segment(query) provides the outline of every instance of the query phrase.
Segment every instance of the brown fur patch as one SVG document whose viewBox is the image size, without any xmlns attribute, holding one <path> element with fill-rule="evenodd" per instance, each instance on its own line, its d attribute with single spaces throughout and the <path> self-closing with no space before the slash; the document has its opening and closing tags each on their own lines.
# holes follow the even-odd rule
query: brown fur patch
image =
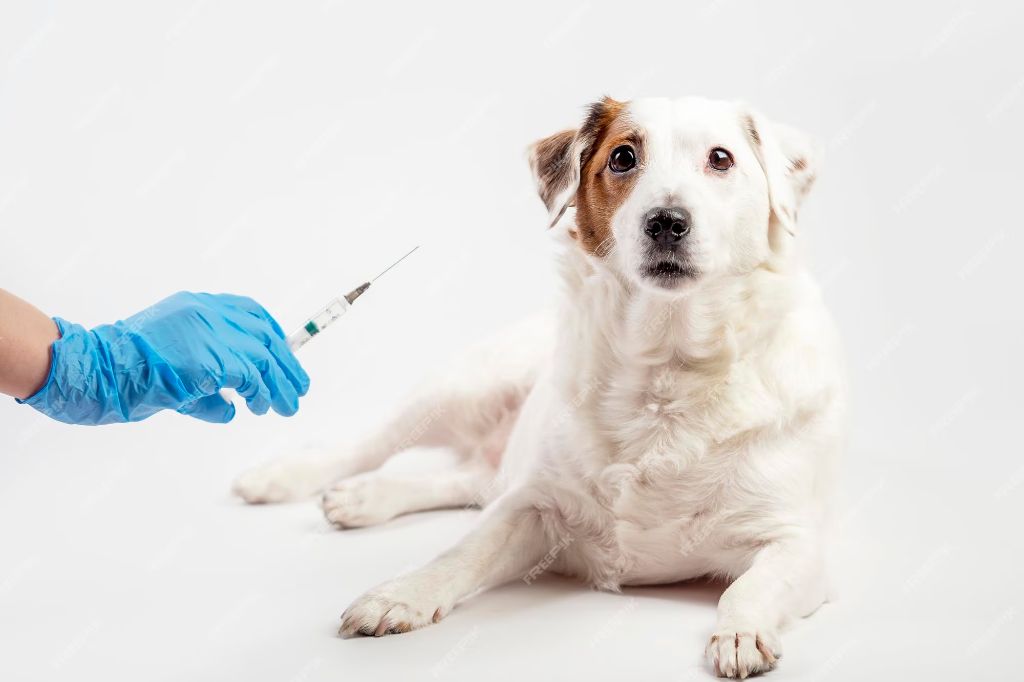
<svg viewBox="0 0 1024 682">
<path fill-rule="evenodd" d="M 636 183 L 643 166 L 642 136 L 630 124 L 625 112 L 627 104 L 607 98 L 591 106 L 590 114 L 579 132 L 588 142 L 581 164 L 581 177 L 576 199 L 577 211 L 576 220 L 581 246 L 590 253 L 600 257 L 606 255 L 613 246 L 611 222 L 617 210 L 625 200 Z M 622 175 L 613 174 L 607 167 L 609 154 L 616 146 L 629 143 L 633 147 L 637 156 L 637 168 Z"/>
<path fill-rule="evenodd" d="M 569 180 L 570 162 L 569 154 L 571 146 L 576 136 L 576 130 L 565 130 L 550 136 L 536 143 L 533 149 L 533 156 L 532 161 L 538 182 L 538 190 L 541 198 L 548 210 L 552 210 L 552 203 L 559 192 L 565 188 Z"/>
<path fill-rule="evenodd" d="M 752 117 L 748 115 L 744 117 L 744 126 L 746 131 L 751 139 L 756 145 L 760 145 L 762 143 L 759 131 L 758 130 Z"/>
<path fill-rule="evenodd" d="M 800 157 L 790 160 L 789 174 L 794 182 L 794 189 L 797 197 L 802 198 L 809 192 L 816 179 L 814 171 L 810 169 L 808 161 L 804 157 Z"/>
</svg>

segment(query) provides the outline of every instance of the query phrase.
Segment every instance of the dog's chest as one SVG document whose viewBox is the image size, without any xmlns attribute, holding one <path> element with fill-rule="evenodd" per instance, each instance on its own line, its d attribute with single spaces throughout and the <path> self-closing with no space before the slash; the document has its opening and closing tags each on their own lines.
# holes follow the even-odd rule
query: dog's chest
<svg viewBox="0 0 1024 682">
<path fill-rule="evenodd" d="M 671 359 L 655 365 L 622 365 L 610 370 L 586 406 L 588 420 L 597 427 L 594 431 L 601 437 L 605 464 L 632 464 L 641 471 L 684 470 L 701 461 L 720 444 L 767 419 L 778 404 L 760 382 L 749 379 L 756 374 L 740 363 L 720 369 L 691 367 L 680 360 Z"/>
<path fill-rule="evenodd" d="M 591 482 L 591 494 L 599 506 L 610 545 L 616 555 L 594 563 L 617 567 L 618 577 L 608 577 L 608 582 L 633 583 L 677 580 L 716 570 L 722 544 L 732 541 L 730 530 L 721 523 L 724 512 L 761 506 L 766 502 L 742 483 L 748 477 L 756 474 L 746 454 L 749 444 L 743 439 L 750 426 L 765 418 L 765 410 L 771 402 L 765 395 L 742 401 L 733 388 L 733 376 L 696 372 L 675 361 L 652 367 L 618 369 L 596 388 L 580 408 L 590 443 L 587 455 L 578 462 L 580 479 Z"/>
</svg>

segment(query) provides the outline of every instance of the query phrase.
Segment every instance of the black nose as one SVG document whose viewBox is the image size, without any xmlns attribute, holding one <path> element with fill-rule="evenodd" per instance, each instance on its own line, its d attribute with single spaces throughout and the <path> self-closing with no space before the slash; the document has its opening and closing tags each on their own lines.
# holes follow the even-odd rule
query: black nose
<svg viewBox="0 0 1024 682">
<path fill-rule="evenodd" d="M 691 218 L 689 212 L 680 208 L 654 208 L 646 214 L 644 232 L 661 247 L 669 247 L 678 243 L 691 229 Z"/>
</svg>

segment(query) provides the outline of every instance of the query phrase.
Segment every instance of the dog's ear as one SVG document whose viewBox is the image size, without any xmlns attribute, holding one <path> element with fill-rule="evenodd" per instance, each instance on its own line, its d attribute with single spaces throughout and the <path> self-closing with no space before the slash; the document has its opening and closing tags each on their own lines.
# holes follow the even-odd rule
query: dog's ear
<svg viewBox="0 0 1024 682">
<path fill-rule="evenodd" d="M 549 212 L 551 226 L 556 224 L 568 208 L 574 204 L 582 170 L 589 160 L 603 131 L 624 106 L 621 102 L 605 97 L 590 106 L 586 117 L 580 128 L 562 131 L 534 143 L 529 150 L 529 161 L 537 184 L 538 192 Z"/>
<path fill-rule="evenodd" d="M 529 151 L 529 161 L 537 186 L 538 193 L 549 212 L 552 226 L 559 220 L 573 200 L 579 181 L 579 155 L 575 147 L 577 132 L 574 128 L 554 134 L 533 144 Z"/>
<path fill-rule="evenodd" d="M 772 248 L 776 250 L 781 248 L 786 235 L 795 236 L 798 210 L 816 177 L 820 163 L 821 149 L 806 135 L 790 127 L 769 121 L 762 116 L 746 109 L 741 115 L 741 122 L 767 180 L 770 206 L 769 239 Z"/>
</svg>

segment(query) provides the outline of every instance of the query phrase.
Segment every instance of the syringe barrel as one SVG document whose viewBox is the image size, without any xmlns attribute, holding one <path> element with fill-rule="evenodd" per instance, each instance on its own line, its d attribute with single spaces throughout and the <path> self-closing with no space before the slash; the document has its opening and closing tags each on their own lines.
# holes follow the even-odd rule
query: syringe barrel
<svg viewBox="0 0 1024 682">
<path fill-rule="evenodd" d="M 294 352 L 300 348 L 317 334 L 347 312 L 351 305 L 343 296 L 334 299 L 318 313 L 313 316 L 300 328 L 288 336 L 287 341 L 290 349 Z"/>
</svg>

